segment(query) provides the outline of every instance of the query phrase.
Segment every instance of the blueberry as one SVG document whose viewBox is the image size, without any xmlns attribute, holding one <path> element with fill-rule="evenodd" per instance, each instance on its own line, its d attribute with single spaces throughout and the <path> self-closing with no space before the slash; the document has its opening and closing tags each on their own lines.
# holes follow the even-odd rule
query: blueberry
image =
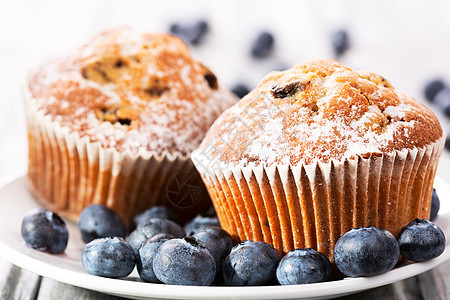
<svg viewBox="0 0 450 300">
<path fill-rule="evenodd" d="M 342 29 L 337 31 L 332 34 L 332 39 L 331 41 L 335 54 L 339 56 L 344 54 L 348 49 L 350 47 L 349 38 L 347 32 Z"/>
<path fill-rule="evenodd" d="M 430 81 L 425 85 L 424 92 L 425 98 L 431 102 L 435 99 L 434 98 L 438 92 L 442 90 L 445 86 L 444 82 L 440 79 L 435 79 Z"/>
<path fill-rule="evenodd" d="M 137 255 L 139 249 L 146 240 L 156 234 L 161 233 L 166 233 L 170 234 L 176 238 L 181 238 L 185 236 L 183 228 L 174 222 L 166 219 L 154 218 L 142 224 L 137 227 L 129 236 L 128 242 L 135 251 L 136 255 Z"/>
<path fill-rule="evenodd" d="M 82 239 L 85 243 L 87 243 L 97 238 L 110 237 L 125 237 L 127 232 L 124 224 L 120 217 L 112 210 L 103 205 L 97 204 L 92 204 L 84 209 L 81 213 L 78 219 L 78 227 L 80 231 Z"/>
<path fill-rule="evenodd" d="M 432 199 L 431 203 L 430 216 L 430 220 L 433 221 L 435 220 L 438 214 L 440 207 L 440 202 L 439 198 L 435 189 L 433 187 Z"/>
<path fill-rule="evenodd" d="M 214 259 L 213 257 L 202 242 L 193 237 L 186 237 L 183 239 L 172 239 L 163 243 L 157 250 L 153 260 L 153 268 L 156 276 L 162 283 L 177 285 L 188 285 L 205 286 L 209 285 L 213 282 L 216 272 Z"/>
<path fill-rule="evenodd" d="M 334 251 L 334 255 L 336 266 L 344 275 L 352 277 L 367 276 L 371 276 L 381 274 L 393 268 L 399 259 L 399 246 L 394 236 L 388 231 L 384 229 L 375 227 L 366 227 L 353 229 L 342 236 L 337 242 Z"/>
<path fill-rule="evenodd" d="M 271 55 L 274 49 L 274 38 L 272 34 L 268 32 L 261 32 L 253 43 L 251 49 L 251 55 L 256 58 L 265 58 Z"/>
<path fill-rule="evenodd" d="M 398 240 L 400 247 L 400 252 L 404 258 L 414 261 L 425 261 L 437 257 L 442 254 L 445 248 L 445 243 L 446 241 L 445 236 L 440 228 L 435 224 L 425 219 L 414 219 L 400 231 Z"/>
<path fill-rule="evenodd" d="M 209 29 L 208 23 L 202 19 L 191 24 L 183 24 L 175 23 L 170 26 L 170 32 L 173 34 L 178 36 L 183 39 L 187 43 L 193 45 L 199 45 L 203 42 L 206 35 Z"/>
<path fill-rule="evenodd" d="M 450 87 L 445 87 L 436 94 L 433 100 L 433 104 L 434 102 L 443 112 L 447 117 L 450 117 Z"/>
<path fill-rule="evenodd" d="M 272 281 L 276 276 L 276 269 L 279 262 L 280 258 L 277 252 L 270 244 L 263 242 L 244 241 L 232 248 L 230 253 L 225 260 L 223 264 L 223 274 L 224 280 L 227 285 L 263 285 Z"/>
<path fill-rule="evenodd" d="M 203 242 L 214 258 L 216 266 L 216 272 L 220 273 L 222 266 L 222 262 L 227 256 L 230 252 L 233 246 L 233 241 L 230 235 L 226 231 L 219 227 L 215 226 L 209 226 L 203 228 L 193 236 L 202 242 Z"/>
<path fill-rule="evenodd" d="M 325 255 L 313 249 L 309 248 L 307 249 L 296 249 L 291 251 L 281 259 L 277 269 L 276 274 L 278 281 L 281 285 L 303 284 L 329 281 L 331 279 L 332 271 L 331 263 Z"/>
<path fill-rule="evenodd" d="M 445 144 L 445 148 L 448 150 L 450 150 L 450 136 L 449 134 L 446 138 Z"/>
<path fill-rule="evenodd" d="M 44 252 L 48 252 L 55 254 L 63 253 L 67 246 L 68 240 L 68 232 L 65 223 L 59 216 L 59 215 L 51 211 L 43 209 L 34 209 L 26 214 L 22 222 L 21 233 L 26 244 L 34 249 Z"/>
<path fill-rule="evenodd" d="M 154 218 L 167 219 L 172 221 L 177 222 L 177 220 L 175 214 L 168 208 L 164 206 L 153 206 L 142 213 L 136 216 L 133 221 L 134 225 L 134 227 L 136 227 L 140 224 L 144 223 L 150 219 Z"/>
<path fill-rule="evenodd" d="M 130 245 L 121 238 L 115 237 L 109 237 L 105 238 L 99 238 L 92 241 L 84 247 L 81 257 L 83 266 L 86 271 L 93 275 L 111 278 L 122 278 L 128 276 L 134 269 L 136 262 L 136 258 L 133 250 Z"/>
<path fill-rule="evenodd" d="M 164 233 L 160 233 L 154 235 L 146 241 L 138 251 L 137 262 L 137 268 L 140 278 L 147 282 L 158 283 L 162 282 L 156 277 L 153 268 L 153 260 L 157 250 L 163 243 L 169 240 L 174 238 L 172 235 Z"/>
<path fill-rule="evenodd" d="M 220 228 L 220 223 L 217 217 L 210 217 L 201 215 L 197 215 L 194 219 L 185 224 L 184 229 L 186 233 L 186 235 L 191 236 L 205 227 L 210 226 L 219 226 Z"/>
<path fill-rule="evenodd" d="M 246 95 L 250 92 L 249 88 L 243 84 L 235 84 L 231 89 L 231 90 L 234 94 L 240 98 L 244 97 Z"/>
</svg>

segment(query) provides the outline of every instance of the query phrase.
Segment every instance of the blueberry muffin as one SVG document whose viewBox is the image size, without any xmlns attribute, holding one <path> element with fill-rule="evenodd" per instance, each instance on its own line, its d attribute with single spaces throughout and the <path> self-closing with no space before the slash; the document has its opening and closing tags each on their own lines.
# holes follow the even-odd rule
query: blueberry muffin
<svg viewBox="0 0 450 300">
<path fill-rule="evenodd" d="M 313 248 L 325 254 L 332 262 L 334 245 L 339 237 L 354 227 L 375 226 L 384 228 L 396 235 L 402 227 L 415 218 L 429 218 L 433 184 L 439 157 L 443 148 L 444 134 L 438 121 L 431 111 L 412 98 L 396 90 L 384 77 L 368 72 L 357 72 L 333 60 L 312 60 L 285 71 L 269 73 L 254 90 L 220 116 L 209 130 L 200 147 L 193 152 L 192 158 L 204 181 L 212 199 L 222 226 L 238 241 L 257 240 L 270 243 L 282 254 L 296 248 Z"/>
</svg>

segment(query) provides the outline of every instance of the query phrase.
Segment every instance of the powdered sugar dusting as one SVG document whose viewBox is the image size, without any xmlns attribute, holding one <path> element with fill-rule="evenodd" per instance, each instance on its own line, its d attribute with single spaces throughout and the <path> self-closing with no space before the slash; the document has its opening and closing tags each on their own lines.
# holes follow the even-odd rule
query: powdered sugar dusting
<svg viewBox="0 0 450 300">
<path fill-rule="evenodd" d="M 235 96 L 225 88 L 211 89 L 204 77 L 204 70 L 201 64 L 191 58 L 185 45 L 179 39 L 166 35 L 140 35 L 128 29 L 119 29 L 99 35 L 88 44 L 70 54 L 42 65 L 30 75 L 29 84 L 35 104 L 61 126 L 68 127 L 73 131 L 79 132 L 81 137 L 86 136 L 93 142 L 98 141 L 104 147 L 113 147 L 120 151 L 139 153 L 150 151 L 160 153 L 167 151 L 188 154 L 199 145 L 209 127 L 222 111 L 236 102 Z M 128 124 L 124 125 L 113 118 L 129 119 Z M 109 64 L 113 64 L 112 68 L 105 71 L 100 69 Z M 116 62 L 107 61 L 111 57 L 117 57 Z M 93 71 L 85 69 L 92 66 Z"/>
<path fill-rule="evenodd" d="M 436 141 L 443 134 L 437 120 L 431 112 L 413 99 L 395 91 L 392 87 L 385 87 L 380 83 L 359 77 L 357 73 L 335 62 L 332 72 L 320 70 L 321 76 L 298 69 L 291 69 L 284 72 L 271 74 L 250 94 L 224 113 L 214 124 L 194 157 L 203 164 L 213 161 L 224 168 L 232 162 L 244 166 L 250 163 L 269 165 L 278 164 L 310 164 L 316 161 L 327 162 L 331 160 L 354 159 L 358 156 L 367 157 L 371 155 L 387 154 L 407 148 L 422 147 Z M 299 81 L 306 86 L 304 90 L 277 98 L 272 92 L 275 85 Z M 296 77 L 296 70 L 301 74 Z M 289 86 L 285 91 L 291 91 Z"/>
</svg>

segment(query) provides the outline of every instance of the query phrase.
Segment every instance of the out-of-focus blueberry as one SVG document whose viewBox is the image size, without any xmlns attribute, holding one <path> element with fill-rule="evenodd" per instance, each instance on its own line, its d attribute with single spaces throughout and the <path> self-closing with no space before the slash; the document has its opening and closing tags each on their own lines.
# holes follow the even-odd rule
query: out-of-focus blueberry
<svg viewBox="0 0 450 300">
<path fill-rule="evenodd" d="M 232 86 L 231 90 L 234 94 L 240 98 L 244 97 L 246 95 L 250 92 L 249 88 L 246 85 L 242 84 L 237 84 L 233 86 Z"/>
<path fill-rule="evenodd" d="M 37 250 L 44 252 L 48 252 L 55 254 L 63 253 L 67 246 L 68 240 L 68 232 L 65 223 L 59 216 L 59 215 L 51 211 L 43 209 L 34 209 L 26 214 L 22 222 L 21 233 L 23 239 L 27 245 Z"/>
<path fill-rule="evenodd" d="M 332 39 L 331 41 L 335 54 L 339 56 L 342 55 L 349 49 L 350 45 L 349 37 L 347 31 L 346 31 L 342 29 L 335 31 L 332 35 Z"/>
<path fill-rule="evenodd" d="M 139 249 L 146 240 L 156 234 L 161 233 L 165 233 L 170 234 L 176 238 L 181 238 L 185 236 L 183 228 L 174 222 L 167 219 L 153 218 L 142 224 L 137 227 L 129 236 L 128 241 L 131 246 L 134 250 L 137 256 Z"/>
<path fill-rule="evenodd" d="M 432 102 L 436 104 L 438 108 L 440 108 L 447 117 L 450 117 L 450 87 L 445 87 L 436 94 Z"/>
<path fill-rule="evenodd" d="M 279 284 L 284 285 L 303 284 L 330 281 L 332 274 L 332 269 L 331 264 L 327 257 L 314 249 L 309 248 L 307 249 L 296 249 L 291 251 L 285 256 L 281 260 L 278 266 L 276 274 Z"/>
<path fill-rule="evenodd" d="M 432 199 L 431 203 L 430 216 L 430 220 L 433 221 L 435 220 L 438 214 L 440 207 L 440 202 L 439 198 L 435 189 L 433 187 Z"/>
<path fill-rule="evenodd" d="M 199 45 L 203 42 L 206 35 L 209 29 L 208 23 L 204 20 L 200 20 L 190 24 L 185 24 L 175 23 L 170 26 L 170 32 L 175 35 L 179 36 L 181 38 L 187 43 L 195 46 Z"/>
<path fill-rule="evenodd" d="M 156 277 L 153 268 L 153 260 L 157 250 L 163 243 L 169 240 L 174 238 L 172 235 L 164 233 L 154 235 L 146 241 L 138 251 L 137 264 L 137 268 L 140 278 L 147 282 L 158 283 L 162 282 Z"/>
<path fill-rule="evenodd" d="M 441 91 L 445 86 L 444 82 L 440 79 L 434 79 L 428 82 L 427 82 L 424 88 L 424 93 L 425 97 L 428 101 L 432 102 L 437 93 Z"/>
<path fill-rule="evenodd" d="M 445 249 L 445 243 L 446 241 L 445 236 L 440 228 L 435 224 L 425 219 L 414 219 L 400 231 L 398 240 L 400 247 L 400 252 L 404 258 L 414 261 L 425 261 L 437 257 L 442 254 Z"/>
<path fill-rule="evenodd" d="M 144 223 L 149 220 L 153 218 L 167 219 L 173 221 L 173 222 L 177 222 L 176 215 L 168 208 L 164 206 L 153 206 L 142 213 L 136 216 L 133 221 L 135 229 L 138 225 L 139 225 Z"/>
<path fill-rule="evenodd" d="M 86 207 L 81 213 L 78 219 L 78 225 L 83 241 L 87 243 L 97 238 L 110 237 L 120 237 L 125 238 L 127 232 L 124 224 L 120 217 L 112 210 L 103 205 L 97 204 L 93 204 Z"/>
<path fill-rule="evenodd" d="M 450 135 L 447 135 L 445 143 L 445 148 L 448 150 L 450 150 Z"/>
<path fill-rule="evenodd" d="M 82 264 L 86 271 L 93 275 L 111 278 L 122 278 L 128 276 L 133 270 L 135 266 L 136 260 L 134 252 L 130 245 L 121 238 L 116 237 L 101 238 L 93 240 L 85 246 L 82 252 Z"/>
<path fill-rule="evenodd" d="M 215 259 L 216 269 L 216 274 L 221 272 L 223 260 L 225 259 L 230 252 L 233 246 L 233 241 L 230 235 L 226 231 L 219 227 L 215 226 L 208 226 L 194 234 L 194 237 L 203 242 L 206 247 L 210 252 Z"/>
<path fill-rule="evenodd" d="M 263 242 L 244 241 L 232 248 L 231 252 L 226 258 L 223 264 L 223 275 L 225 284 L 238 286 L 239 285 L 263 285 L 272 281 L 276 276 L 276 269 L 279 262 L 280 258 L 277 252 L 270 244 Z"/>
<path fill-rule="evenodd" d="M 371 276 L 381 274 L 386 272 L 393 268 L 398 261 L 400 252 L 398 243 L 394 236 L 388 231 L 384 229 L 375 227 L 366 227 L 353 229 L 342 236 L 337 242 L 335 246 L 334 253 L 335 262 L 338 269 L 345 275 L 350 277 Z"/>
<path fill-rule="evenodd" d="M 159 247 L 153 260 L 153 267 L 156 277 L 162 282 L 167 284 L 182 285 L 191 285 L 206 286 L 211 284 L 215 277 L 215 263 L 213 257 L 202 242 L 193 237 L 186 237 L 183 239 L 172 239 L 165 242 Z"/>
<path fill-rule="evenodd" d="M 220 227 L 220 223 L 217 217 L 207 217 L 202 215 L 198 215 L 193 219 L 184 225 L 184 229 L 186 233 L 187 236 L 191 236 L 193 235 L 202 229 L 209 226 L 216 226 Z"/>
<path fill-rule="evenodd" d="M 261 58 L 265 58 L 271 55 L 274 49 L 274 45 L 275 41 L 273 34 L 265 31 L 259 34 L 256 39 L 253 43 L 251 49 L 251 54 L 253 57 L 261 59 Z"/>
</svg>

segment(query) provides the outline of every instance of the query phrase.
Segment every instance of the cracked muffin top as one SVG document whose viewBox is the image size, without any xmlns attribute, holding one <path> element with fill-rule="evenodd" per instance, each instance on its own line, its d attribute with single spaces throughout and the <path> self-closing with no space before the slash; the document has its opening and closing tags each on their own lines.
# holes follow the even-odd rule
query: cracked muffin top
<svg viewBox="0 0 450 300">
<path fill-rule="evenodd" d="M 33 107 L 50 116 L 52 120 L 62 127 L 67 127 L 74 132 L 78 132 L 81 137 L 88 137 L 91 142 L 99 142 L 104 147 L 113 147 L 120 151 L 135 153 L 155 152 L 159 154 L 166 153 L 188 155 L 199 145 L 207 130 L 223 110 L 237 101 L 234 95 L 220 85 L 215 75 L 205 66 L 191 57 L 188 46 L 178 38 L 167 34 L 140 34 L 128 28 L 119 28 L 101 33 L 95 37 L 85 45 L 69 54 L 46 62 L 35 69 L 28 76 L 28 86 Z"/>
<path fill-rule="evenodd" d="M 326 163 L 331 160 L 354 159 L 360 156 L 365 158 L 416 147 L 422 147 L 437 141 L 443 134 L 440 124 L 432 112 L 412 98 L 395 90 L 391 84 L 381 76 L 363 71 L 355 71 L 333 60 L 313 60 L 296 66 L 289 70 L 269 73 L 256 88 L 235 105 L 224 112 L 209 130 L 196 155 L 195 159 L 222 164 L 229 163 L 243 165 L 253 162 L 267 165 L 276 164 L 287 164 L 296 165 L 300 163 L 309 164 L 319 161 Z"/>
</svg>

